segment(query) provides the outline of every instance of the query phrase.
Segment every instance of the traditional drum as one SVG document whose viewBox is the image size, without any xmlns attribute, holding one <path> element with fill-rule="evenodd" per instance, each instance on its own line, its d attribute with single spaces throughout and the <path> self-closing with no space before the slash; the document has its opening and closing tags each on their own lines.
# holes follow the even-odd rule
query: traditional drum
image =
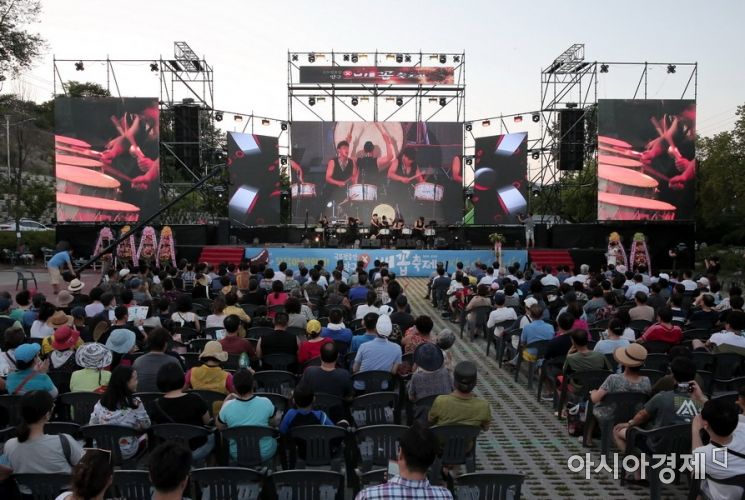
<svg viewBox="0 0 745 500">
<path fill-rule="evenodd" d="M 631 169 L 602 164 L 598 166 L 598 190 L 602 192 L 635 196 L 640 196 L 646 198 L 654 198 L 659 182 L 649 176 Z"/>
<path fill-rule="evenodd" d="M 598 220 L 675 220 L 675 215 L 676 207 L 668 203 L 657 200 L 653 200 L 636 196 L 632 196 L 610 193 L 598 192 Z"/>
<path fill-rule="evenodd" d="M 91 158 L 61 154 L 56 154 L 55 159 L 57 165 L 63 164 L 66 165 L 70 165 L 80 167 L 103 169 L 104 165 L 101 161 Z"/>
<path fill-rule="evenodd" d="M 315 233 L 323 233 L 325 232 L 325 228 L 323 227 L 315 227 L 314 230 Z"/>
<path fill-rule="evenodd" d="M 382 236 L 387 236 L 391 234 L 391 230 L 388 228 L 381 228 L 380 230 L 379 228 L 378 234 Z"/>
<path fill-rule="evenodd" d="M 421 182 L 414 186 L 415 191 L 414 194 L 415 199 L 427 201 L 441 201 L 443 195 L 444 189 L 443 185 L 426 182 Z"/>
<path fill-rule="evenodd" d="M 436 234 L 436 230 L 433 228 L 425 228 L 424 231 L 424 235 L 428 237 L 434 237 Z"/>
<path fill-rule="evenodd" d="M 370 228 L 362 227 L 358 230 L 359 235 L 364 236 L 369 235 L 370 230 L 368 229 Z"/>
<path fill-rule="evenodd" d="M 612 146 L 601 144 L 599 144 L 598 147 L 600 154 L 638 159 L 642 154 L 631 149 L 623 148 L 619 148 Z"/>
<path fill-rule="evenodd" d="M 608 155 L 598 154 L 598 165 L 612 165 L 621 167 L 632 168 L 642 168 L 642 163 L 636 159 L 624 157 Z"/>
<path fill-rule="evenodd" d="M 348 186 L 347 196 L 349 200 L 356 201 L 373 201 L 377 200 L 377 186 L 372 184 L 353 184 Z"/>
<path fill-rule="evenodd" d="M 605 136 L 598 136 L 598 143 L 619 148 L 625 148 L 629 149 L 633 146 L 631 144 L 625 141 Z"/>
<path fill-rule="evenodd" d="M 69 165 L 59 164 L 56 166 L 57 188 L 57 193 L 64 193 L 89 196 L 111 199 L 116 199 L 120 186 L 120 182 L 112 177 L 93 170 Z"/>
<path fill-rule="evenodd" d="M 390 205 L 386 204 L 379 204 L 373 209 L 372 214 L 376 214 L 377 213 L 380 218 L 384 216 L 390 221 L 394 220 L 396 217 L 396 212 L 394 208 Z"/>
<path fill-rule="evenodd" d="M 335 232 L 338 234 L 345 234 L 349 231 L 348 230 L 346 226 L 339 226 L 335 228 Z"/>
<path fill-rule="evenodd" d="M 57 217 L 59 221 L 74 222 L 138 222 L 140 209 L 135 205 L 110 199 L 66 193 L 57 193 Z"/>
<path fill-rule="evenodd" d="M 291 194 L 293 198 L 312 198 L 316 197 L 316 193 L 315 184 L 311 183 L 293 183 L 291 186 Z"/>
<path fill-rule="evenodd" d="M 402 228 L 401 231 L 401 235 L 404 236 L 408 236 L 412 235 L 412 229 L 410 228 Z"/>
<path fill-rule="evenodd" d="M 55 143 L 58 145 L 65 145 L 71 147 L 85 148 L 90 149 L 92 145 L 87 142 L 82 140 L 70 137 L 58 135 L 55 135 Z"/>
<path fill-rule="evenodd" d="M 65 145 L 61 144 L 56 144 L 55 149 L 58 155 L 60 154 L 64 155 L 79 156 L 96 159 L 100 158 L 101 153 L 97 151 L 87 148 L 78 148 Z"/>
</svg>

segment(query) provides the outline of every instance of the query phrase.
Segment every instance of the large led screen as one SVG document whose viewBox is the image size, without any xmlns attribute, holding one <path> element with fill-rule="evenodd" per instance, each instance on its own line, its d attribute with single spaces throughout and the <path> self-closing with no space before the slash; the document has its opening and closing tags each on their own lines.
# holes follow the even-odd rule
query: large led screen
<svg viewBox="0 0 745 500">
<path fill-rule="evenodd" d="M 474 223 L 487 225 L 494 224 L 515 224 L 519 222 L 518 217 L 527 213 L 527 132 L 475 138 L 474 176 L 472 202 L 474 209 Z"/>
<path fill-rule="evenodd" d="M 417 218 L 422 217 L 428 222 L 433 220 L 439 223 L 456 223 L 462 221 L 462 126 L 459 122 L 294 122 L 292 129 L 292 202 L 294 223 L 303 223 L 308 217 L 312 223 L 323 215 L 330 219 L 343 220 L 353 217 L 367 225 L 374 213 L 403 218 L 405 226 L 411 226 Z"/>
<path fill-rule="evenodd" d="M 78 98 L 58 97 L 55 101 L 55 168 L 57 184 L 57 218 L 59 222 L 136 222 L 155 213 L 159 207 L 159 110 L 157 98 L 125 98 L 103 97 Z"/>
<path fill-rule="evenodd" d="M 230 192 L 229 213 L 231 224 L 240 226 L 275 225 L 280 223 L 280 172 L 278 152 L 278 139 L 273 137 L 240 133 L 228 133 L 228 167 L 231 184 Z"/>
<path fill-rule="evenodd" d="M 598 220 L 689 220 L 694 219 L 696 162 L 695 155 L 695 129 L 696 105 L 694 100 L 600 100 L 598 118 Z"/>
</svg>

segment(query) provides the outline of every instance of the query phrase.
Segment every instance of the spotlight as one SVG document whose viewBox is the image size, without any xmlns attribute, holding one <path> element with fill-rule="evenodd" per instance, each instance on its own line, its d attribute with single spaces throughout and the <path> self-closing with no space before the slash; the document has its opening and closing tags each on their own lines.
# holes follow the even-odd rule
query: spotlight
<svg viewBox="0 0 745 500">
<path fill-rule="evenodd" d="M 461 59 L 461 56 L 459 55 L 455 55 L 453 56 L 453 60 L 455 63 L 459 63 Z"/>
<path fill-rule="evenodd" d="M 223 120 L 223 113 L 218 111 L 218 112 L 215 113 L 215 121 L 220 122 Z"/>
<path fill-rule="evenodd" d="M 672 74 L 676 73 L 676 65 L 672 64 L 669 64 L 667 67 L 667 72 L 668 74 Z"/>
<path fill-rule="evenodd" d="M 406 63 L 411 62 L 411 55 L 407 54 L 406 54 L 404 58 Z"/>
<path fill-rule="evenodd" d="M 310 97 L 309 96 L 308 103 L 310 106 L 314 106 L 316 102 L 316 101 L 315 97 Z"/>
<path fill-rule="evenodd" d="M 467 123 L 465 126 L 465 130 L 470 132 L 471 130 L 472 132 L 472 125 L 471 123 Z"/>
<path fill-rule="evenodd" d="M 536 113 L 534 113 L 531 118 L 534 123 L 538 123 L 540 120 L 540 114 Z"/>
<path fill-rule="evenodd" d="M 490 125 L 490 120 L 483 120 L 482 123 L 482 127 L 489 127 Z"/>
<path fill-rule="evenodd" d="M 518 115 L 513 117 L 513 121 L 516 123 L 521 123 L 523 121 L 523 117 L 520 115 Z"/>
<path fill-rule="evenodd" d="M 358 55 L 356 54 L 352 54 L 351 57 L 351 62 L 353 63 L 357 63 L 358 61 Z"/>
<path fill-rule="evenodd" d="M 150 66 L 150 71 L 153 72 L 157 72 L 159 69 L 159 67 L 157 63 L 156 62 L 152 62 L 149 66 Z"/>
<path fill-rule="evenodd" d="M 280 159 L 280 164 L 284 166 L 285 165 L 287 165 L 288 161 L 287 157 L 285 156 L 281 156 Z"/>
<path fill-rule="evenodd" d="M 441 64 L 445 64 L 447 61 L 447 56 L 443 54 L 442 53 L 439 57 L 439 61 Z"/>
<path fill-rule="evenodd" d="M 609 65 L 607 64 L 601 64 L 600 69 L 600 73 L 608 73 L 609 69 Z"/>
<path fill-rule="evenodd" d="M 403 105 L 403 98 L 401 97 L 397 97 L 395 103 L 396 101 L 396 105 L 400 107 L 401 106 Z"/>
<path fill-rule="evenodd" d="M 401 54 L 397 54 L 395 59 L 397 63 L 402 63 L 403 61 L 403 55 Z"/>
<path fill-rule="evenodd" d="M 343 57 L 343 61 L 347 61 L 346 62 L 350 61 L 350 55 L 348 54 L 344 54 Z"/>
<path fill-rule="evenodd" d="M 269 126 L 271 122 L 270 121 L 269 119 L 262 119 L 261 124 L 264 126 Z"/>
<path fill-rule="evenodd" d="M 538 151 L 533 151 L 531 157 L 534 160 L 538 160 L 540 157 L 540 152 Z"/>
<path fill-rule="evenodd" d="M 291 58 L 293 62 L 297 62 L 298 60 L 298 55 L 296 54 L 292 54 Z"/>
<path fill-rule="evenodd" d="M 288 125 L 287 122 L 281 122 L 281 124 L 280 126 L 282 131 L 286 131 L 288 129 Z"/>
<path fill-rule="evenodd" d="M 473 163 L 473 158 L 469 156 L 470 157 L 467 157 L 465 161 L 466 165 L 471 166 Z"/>
<path fill-rule="evenodd" d="M 351 102 L 352 106 L 357 106 L 359 103 L 359 99 L 356 97 L 352 97 Z"/>
<path fill-rule="evenodd" d="M 315 54 L 311 53 L 308 56 L 308 62 L 310 63 L 314 63 L 316 59 Z"/>
<path fill-rule="evenodd" d="M 538 189 L 534 189 L 532 192 L 532 196 L 537 198 L 539 196 L 540 192 Z"/>
<path fill-rule="evenodd" d="M 243 116 L 241 115 L 236 114 L 235 116 L 234 114 L 234 121 L 237 122 L 242 122 L 243 120 Z"/>
<path fill-rule="evenodd" d="M 77 71 L 83 71 L 85 70 L 84 65 L 85 64 L 81 61 L 79 61 L 74 64 L 76 72 Z"/>
<path fill-rule="evenodd" d="M 441 97 L 439 100 L 439 105 L 443 107 L 447 104 L 447 99 L 445 97 Z"/>
<path fill-rule="evenodd" d="M 578 107 L 578 103 L 573 102 L 570 102 L 566 103 L 566 108 L 569 109 L 574 109 Z"/>
</svg>

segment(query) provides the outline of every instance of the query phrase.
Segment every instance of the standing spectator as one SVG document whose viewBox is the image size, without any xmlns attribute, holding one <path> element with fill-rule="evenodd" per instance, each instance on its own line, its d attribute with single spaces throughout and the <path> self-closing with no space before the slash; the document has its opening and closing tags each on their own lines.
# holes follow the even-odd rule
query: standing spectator
<svg viewBox="0 0 745 500">
<path fill-rule="evenodd" d="M 327 343 L 333 343 L 332 338 L 323 337 L 321 336 L 322 328 L 321 323 L 316 320 L 312 320 L 307 323 L 306 330 L 307 340 L 300 345 L 298 352 L 298 362 L 301 366 L 311 360 L 320 357 L 321 347 Z"/>
<path fill-rule="evenodd" d="M 103 392 L 108 385 L 111 377 L 111 372 L 105 369 L 112 364 L 113 357 L 111 352 L 103 345 L 99 343 L 88 343 L 81 346 L 75 353 L 75 360 L 80 369 L 72 373 L 70 383 L 70 388 L 71 392 Z"/>
<path fill-rule="evenodd" d="M 149 352 L 137 358 L 133 363 L 133 367 L 138 376 L 137 392 L 158 392 L 157 381 L 157 376 L 160 369 L 163 365 L 170 364 L 178 364 L 177 360 L 166 353 L 171 336 L 169 332 L 163 328 L 155 328 L 147 335 L 147 341 L 149 348 Z"/>
<path fill-rule="evenodd" d="M 246 339 L 239 336 L 239 332 L 242 326 L 239 316 L 231 314 L 224 319 L 224 326 L 226 333 L 225 337 L 219 341 L 224 351 L 229 354 L 238 355 L 245 353 L 249 356 L 249 359 L 254 360 L 257 358 L 255 349 L 252 343 Z"/>
<path fill-rule="evenodd" d="M 183 498 L 183 494 L 189 483 L 190 473 L 193 461 L 191 452 L 185 445 L 179 442 L 167 441 L 155 448 L 149 458 L 149 477 L 155 492 L 151 500 L 179 500 Z"/>
<path fill-rule="evenodd" d="M 361 345 L 358 350 L 354 361 L 353 372 L 357 373 L 376 370 L 389 371 L 395 375 L 401 363 L 402 356 L 400 347 L 388 340 L 392 332 L 392 326 L 390 319 L 386 314 L 378 318 L 376 326 L 377 338 Z M 356 390 L 361 391 L 365 389 L 364 382 L 357 381 L 353 384 Z"/>
<path fill-rule="evenodd" d="M 456 365 L 453 376 L 454 390 L 450 394 L 438 396 L 431 407 L 428 418 L 430 425 L 443 425 L 456 424 L 476 426 L 484 430 L 488 429 L 491 421 L 491 411 L 487 401 L 476 397 L 472 392 L 477 382 L 477 368 L 471 361 L 463 361 Z"/>
<path fill-rule="evenodd" d="M 95 405 L 89 424 L 94 425 L 103 424 L 129 427 L 138 432 L 143 431 L 150 427 L 151 422 L 143 403 L 133 395 L 137 387 L 137 373 L 133 368 L 126 366 L 118 366 L 112 373 L 110 382 L 100 400 Z M 140 438 L 135 435 L 121 438 L 119 444 L 122 458 L 126 460 L 135 456 L 140 450 L 144 450 L 146 442 L 144 436 Z"/>
<path fill-rule="evenodd" d="M 75 271 L 72 265 L 71 257 L 73 250 L 65 243 L 68 247 L 67 249 L 57 252 L 48 260 L 47 267 L 50 277 L 50 282 L 52 285 L 54 295 L 58 294 L 60 285 L 62 278 L 61 272 L 62 268 L 67 267 L 70 272 L 74 275 Z"/>
<path fill-rule="evenodd" d="M 49 359 L 42 362 L 39 360 L 40 346 L 37 344 L 22 344 L 15 349 L 15 359 L 16 371 L 11 372 L 8 376 L 6 382 L 7 392 L 12 395 L 21 395 L 33 391 L 46 391 L 55 399 L 59 392 L 47 374 L 50 363 Z"/>
</svg>

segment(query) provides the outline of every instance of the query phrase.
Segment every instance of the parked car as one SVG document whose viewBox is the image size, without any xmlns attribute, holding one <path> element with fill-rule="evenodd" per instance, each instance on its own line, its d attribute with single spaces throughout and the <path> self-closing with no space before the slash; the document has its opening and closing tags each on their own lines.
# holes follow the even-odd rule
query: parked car
<svg viewBox="0 0 745 500">
<path fill-rule="evenodd" d="M 21 219 L 19 222 L 19 228 L 21 232 L 32 231 L 50 231 L 54 229 L 38 222 L 30 219 Z M 8 221 L 0 224 L 0 231 L 15 231 L 15 221 Z"/>
</svg>

